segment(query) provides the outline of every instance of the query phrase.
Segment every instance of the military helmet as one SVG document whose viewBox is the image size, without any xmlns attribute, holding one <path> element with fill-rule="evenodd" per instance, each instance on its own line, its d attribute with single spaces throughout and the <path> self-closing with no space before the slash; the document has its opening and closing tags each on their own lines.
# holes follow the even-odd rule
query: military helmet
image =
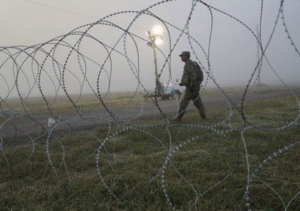
<svg viewBox="0 0 300 211">
<path fill-rule="evenodd" d="M 184 51 L 178 56 L 183 57 L 181 56 L 186 56 L 190 57 L 190 52 L 188 51 Z"/>
</svg>

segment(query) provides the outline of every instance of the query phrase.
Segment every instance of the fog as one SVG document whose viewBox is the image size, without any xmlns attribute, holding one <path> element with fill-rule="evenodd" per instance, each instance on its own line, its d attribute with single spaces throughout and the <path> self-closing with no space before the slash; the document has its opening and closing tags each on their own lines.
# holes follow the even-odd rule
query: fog
<svg viewBox="0 0 300 211">
<path fill-rule="evenodd" d="M 97 92 L 98 83 L 100 92 L 105 94 L 108 90 L 115 92 L 122 91 L 151 90 L 155 88 L 154 62 L 153 51 L 144 41 L 148 39 L 145 31 L 150 30 L 157 24 L 163 25 L 163 43 L 158 46 L 157 57 L 161 82 L 174 81 L 181 77 L 184 65 L 178 55 L 183 51 L 188 51 L 192 53 L 191 59 L 200 62 L 203 68 L 210 76 L 205 75 L 208 87 L 216 87 L 216 82 L 220 87 L 235 86 L 246 86 L 250 79 L 258 63 L 257 40 L 255 36 L 261 20 L 261 44 L 264 49 L 268 45 L 262 64 L 261 73 L 261 81 L 265 84 L 282 84 L 278 76 L 287 84 L 300 84 L 300 61 L 299 52 L 295 51 L 295 45 L 300 51 L 300 15 L 299 11 L 300 2 L 296 0 L 285 1 L 283 9 L 285 22 L 291 39 L 289 39 L 280 13 L 279 21 L 272 35 L 280 6 L 280 1 L 271 0 L 263 1 L 262 19 L 260 19 L 261 9 L 261 1 L 245 0 L 218 0 L 202 1 L 217 9 L 210 10 L 204 5 L 198 2 L 190 20 L 188 30 L 185 26 L 192 8 L 193 0 L 181 0 L 165 2 L 148 10 L 167 23 L 168 31 L 161 21 L 149 15 L 141 14 L 137 18 L 137 13 L 121 13 L 104 19 L 124 29 L 129 27 L 128 32 L 137 36 L 132 38 L 127 35 L 124 41 L 124 31 L 112 26 L 103 25 L 103 21 L 89 29 L 90 25 L 84 27 L 77 31 L 85 32 L 88 28 L 88 35 L 82 39 L 79 49 L 80 55 L 76 52 L 81 35 L 77 34 L 70 35 L 64 38 L 62 43 L 55 50 L 55 55 L 51 50 L 58 40 L 51 40 L 68 33 L 74 29 L 84 25 L 93 23 L 108 15 L 122 11 L 140 11 L 158 2 L 157 0 L 66 0 L 60 1 L 32 0 L 0 0 L 0 45 L 2 49 L 11 46 L 30 46 L 52 41 L 42 46 L 45 52 L 39 51 L 35 53 L 34 47 L 25 51 L 29 54 L 17 53 L 25 47 L 12 48 L 1 50 L 0 57 L 0 98 L 16 97 L 18 91 L 23 95 L 40 96 L 40 89 L 46 95 L 65 94 L 61 88 L 59 79 L 64 76 L 63 85 L 69 94 Z M 188 31 L 190 36 L 198 42 L 200 46 L 194 41 L 190 41 L 196 54 L 194 55 L 187 34 L 182 34 L 179 29 Z M 45 60 L 47 55 L 46 51 L 52 53 L 56 63 L 50 58 Z M 107 60 L 107 56 L 112 47 L 116 50 L 111 53 L 111 58 Z M 73 45 L 76 49 L 74 53 L 69 55 Z M 38 78 L 38 73 L 43 63 L 43 70 Z M 34 53 L 34 62 L 28 55 Z M 142 86 L 139 87 L 138 77 Z M 292 38 L 294 46 L 290 43 Z M 209 64 L 207 57 L 209 52 Z M 255 75 L 251 83 L 255 81 Z M 169 24 L 175 25 L 177 29 Z M 232 16 L 225 15 L 224 12 Z"/>
</svg>

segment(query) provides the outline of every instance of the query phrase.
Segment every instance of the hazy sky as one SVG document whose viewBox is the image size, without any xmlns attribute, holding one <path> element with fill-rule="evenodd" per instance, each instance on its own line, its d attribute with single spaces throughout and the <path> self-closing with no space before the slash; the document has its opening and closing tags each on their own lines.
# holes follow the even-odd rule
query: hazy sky
<svg viewBox="0 0 300 211">
<path fill-rule="evenodd" d="M 140 11 L 159 1 L 155 0 L 54 0 L 50 1 L 42 0 L 0 0 L 0 43 L 1 47 L 24 45 L 28 46 L 45 42 L 58 36 L 63 35 L 80 26 L 94 22 L 110 14 L 121 11 L 130 10 Z M 257 45 L 254 37 L 249 30 L 240 23 L 219 12 L 213 10 L 213 31 L 210 52 L 210 61 L 213 75 L 220 86 L 227 86 L 246 85 L 256 65 L 257 59 Z M 290 43 L 280 17 L 280 20 L 266 54 L 268 60 L 285 82 L 294 83 L 300 83 L 300 58 Z M 247 25 L 256 34 L 256 28 L 260 21 L 261 1 L 247 0 L 206 0 L 209 4 L 237 18 Z M 176 0 L 153 7 L 150 11 L 162 19 L 183 29 L 192 6 L 192 0 Z M 132 90 L 137 86 L 137 81 L 126 59 L 114 52 L 113 57 L 111 91 Z M 211 16 L 207 7 L 197 4 L 190 23 L 190 33 L 201 45 L 207 54 L 211 23 Z M 153 53 L 151 48 L 145 45 L 144 41 L 136 39 L 140 55 L 140 74 L 141 81 L 147 89 L 154 89 L 154 74 Z M 291 36 L 296 46 L 300 51 L 300 12 L 300 2 L 296 0 L 290 0 L 285 3 L 284 9 L 285 19 Z M 273 29 L 280 4 L 280 0 L 265 0 L 263 7 L 262 32 L 262 43 L 264 47 Z M 88 33 L 107 45 L 113 47 L 123 33 L 116 28 L 100 25 L 96 25 Z M 75 93 L 79 92 L 78 81 L 82 81 L 84 77 L 79 68 L 76 53 L 70 57 L 67 66 L 71 73 L 66 73 L 66 86 L 69 91 Z M 181 77 L 183 64 L 177 54 L 185 50 L 191 51 L 187 36 L 182 36 L 175 47 L 171 57 L 171 68 L 173 80 Z M 102 45 L 85 37 L 81 44 L 81 53 L 100 64 L 104 62 L 106 55 Z M 134 23 L 129 31 L 147 40 L 145 30 L 150 30 L 155 24 L 160 24 L 158 20 L 150 16 L 142 15 Z M 30 88 L 26 80 L 33 84 L 34 78 L 31 72 L 29 60 L 23 67 L 24 75 L 20 75 L 19 82 L 24 89 L 20 90 L 26 94 Z M 124 28 L 130 24 L 136 14 L 126 14 L 115 15 L 106 19 Z M 48 95 L 54 93 L 50 78 L 55 77 L 50 62 L 44 63 L 50 77 L 43 75 L 42 80 L 45 80 L 42 87 Z M 279 81 L 268 64 L 264 60 L 262 71 L 262 83 L 275 83 Z M 88 60 L 87 65 L 88 69 L 87 77 L 95 91 L 96 89 L 96 80 L 100 67 Z M 14 75 L 12 70 L 13 62 L 9 62 L 0 69 L 0 73 L 12 84 Z M 137 57 L 134 43 L 128 38 L 126 42 L 128 54 L 137 67 Z M 55 59 L 63 64 L 70 50 L 63 47 L 57 47 Z M 165 54 L 169 55 L 169 39 L 164 29 L 164 43 L 159 46 Z M 197 54 L 202 64 L 207 68 L 207 62 L 201 49 L 193 43 Z M 172 48 L 181 33 L 170 26 Z M 100 78 L 100 89 L 105 90 L 108 83 L 108 77 L 102 74 Z M 0 93 L 2 97 L 6 96 L 7 88 L 0 77 Z M 159 68 L 161 72 L 165 59 L 162 54 L 158 53 Z M 80 37 L 71 36 L 64 40 L 73 45 Z M 167 66 L 163 71 L 161 81 L 167 81 L 169 77 Z M 115 49 L 124 54 L 123 41 L 122 39 Z M 42 53 L 38 53 L 35 58 L 41 63 L 46 56 Z M 6 59 L 8 55 L 0 54 L 0 63 Z M 85 82 L 84 91 L 88 92 L 92 89 Z M 18 58 L 17 62 L 21 64 L 25 57 L 24 55 Z M 109 64 L 107 63 L 104 68 L 109 72 Z M 209 86 L 215 86 L 210 79 Z M 45 49 L 50 50 L 50 45 Z M 196 60 L 193 55 L 191 60 Z"/>
</svg>

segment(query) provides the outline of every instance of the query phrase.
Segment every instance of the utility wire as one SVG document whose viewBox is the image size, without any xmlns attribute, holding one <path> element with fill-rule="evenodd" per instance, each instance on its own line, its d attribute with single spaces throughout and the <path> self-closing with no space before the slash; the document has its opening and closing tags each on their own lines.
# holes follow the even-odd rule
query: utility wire
<svg viewBox="0 0 300 211">
<path fill-rule="evenodd" d="M 83 16 L 91 18 L 95 19 L 93 18 L 99 18 L 94 16 L 88 15 L 81 13 L 76 12 L 64 9 L 52 6 L 46 4 L 40 3 L 34 1 L 28 0 L 23 0 L 29 2 L 43 6 L 48 7 L 50 8 L 59 10 L 70 13 Z"/>
<path fill-rule="evenodd" d="M 95 16 L 87 15 L 85 14 L 72 11 L 60 8 L 45 4 L 37 2 L 30 0 L 23 0 L 34 4 L 36 4 L 46 7 L 62 11 L 77 15 L 88 17 L 88 18 L 99 19 L 99 18 Z M 134 25 L 131 27 L 140 28 L 147 30 L 147 28 L 141 26 L 135 25 Z M 115 22 L 117 23 L 124 24 L 121 22 Z"/>
<path fill-rule="evenodd" d="M 154 10 L 162 12 L 167 13 L 174 15 L 176 15 L 178 17 L 182 17 L 183 15 L 184 14 L 180 14 L 172 12 L 159 9 L 155 8 L 151 8 L 151 10 Z M 139 3 L 129 0 L 121 0 L 124 1 L 134 4 L 139 5 L 144 7 L 148 7 L 148 5 L 143 4 Z"/>
</svg>

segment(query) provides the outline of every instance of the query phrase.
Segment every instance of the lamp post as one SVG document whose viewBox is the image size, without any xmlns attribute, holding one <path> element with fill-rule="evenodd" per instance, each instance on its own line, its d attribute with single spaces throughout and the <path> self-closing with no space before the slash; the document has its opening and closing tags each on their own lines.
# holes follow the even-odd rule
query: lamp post
<svg viewBox="0 0 300 211">
<path fill-rule="evenodd" d="M 154 59 L 155 71 L 155 82 L 157 87 L 156 94 L 158 97 L 161 90 L 162 90 L 159 81 L 158 73 L 157 58 L 156 49 L 156 45 L 158 45 L 162 44 L 163 40 L 162 36 L 161 35 L 163 31 L 161 26 L 157 25 L 152 29 L 152 33 L 151 31 L 146 31 L 147 34 L 149 39 L 147 42 L 147 45 L 151 47 L 153 50 Z"/>
</svg>

